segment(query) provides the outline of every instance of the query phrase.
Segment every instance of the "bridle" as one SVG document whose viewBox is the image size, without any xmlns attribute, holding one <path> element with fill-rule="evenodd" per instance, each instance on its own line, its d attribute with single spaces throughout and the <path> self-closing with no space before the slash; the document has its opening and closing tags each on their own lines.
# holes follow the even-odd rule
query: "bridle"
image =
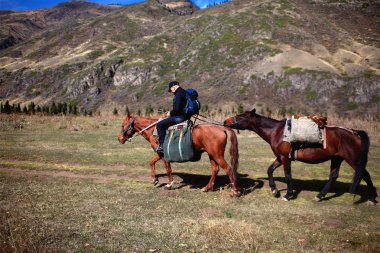
<svg viewBox="0 0 380 253">
<path fill-rule="evenodd" d="M 232 128 L 234 128 L 234 125 L 236 128 L 236 125 L 244 120 L 245 120 L 245 118 L 238 120 L 237 121 L 236 116 L 234 116 L 233 119 L 233 123 L 232 124 L 224 125 L 224 126 Z"/>
<path fill-rule="evenodd" d="M 131 130 L 133 130 L 136 117 L 133 118 L 133 119 L 124 130 L 121 130 L 121 135 L 128 141 L 132 140 L 130 139 L 132 138 L 127 138 L 126 135 L 127 132 Z"/>
</svg>

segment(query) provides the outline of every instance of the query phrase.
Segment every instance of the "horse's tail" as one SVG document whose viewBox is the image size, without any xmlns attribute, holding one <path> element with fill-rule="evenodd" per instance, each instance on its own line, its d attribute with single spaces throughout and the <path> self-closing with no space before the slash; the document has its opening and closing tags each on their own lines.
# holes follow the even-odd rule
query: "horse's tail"
<svg viewBox="0 0 380 253">
<path fill-rule="evenodd" d="M 234 130 L 227 128 L 226 135 L 229 136 L 230 140 L 231 143 L 229 152 L 230 154 L 230 165 L 232 169 L 233 174 L 236 180 L 237 178 L 237 172 L 239 161 L 238 163 L 239 158 L 239 154 L 237 137 L 234 131 Z"/>
<path fill-rule="evenodd" d="M 353 182 L 351 185 L 350 192 L 354 194 L 361 181 L 365 170 L 368 159 L 368 155 L 370 143 L 370 140 L 368 135 L 365 131 L 359 130 L 354 131 L 358 134 L 361 140 L 360 156 L 356 166 L 355 167 L 355 173 L 353 178 Z"/>
</svg>

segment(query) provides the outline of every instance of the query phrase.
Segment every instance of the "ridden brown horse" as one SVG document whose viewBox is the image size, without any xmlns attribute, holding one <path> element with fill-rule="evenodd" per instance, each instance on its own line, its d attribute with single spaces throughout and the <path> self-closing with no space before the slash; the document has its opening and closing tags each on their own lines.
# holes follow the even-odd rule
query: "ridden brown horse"
<svg viewBox="0 0 380 253">
<path fill-rule="evenodd" d="M 240 195 L 237 186 L 238 149 L 237 138 L 235 132 L 231 129 L 221 126 L 201 124 L 196 126 L 192 129 L 192 136 L 194 148 L 199 151 L 208 153 L 212 170 L 212 175 L 208 184 L 202 188 L 202 191 L 213 190 L 215 180 L 220 167 L 222 167 L 228 176 L 232 185 L 234 195 Z M 122 124 L 122 128 L 121 133 L 118 138 L 119 142 L 123 144 L 127 141 L 129 141 L 135 133 L 141 134 L 151 145 L 154 150 L 157 148 L 158 144 L 157 140 L 153 134 L 154 128 L 153 126 L 145 130 L 144 129 L 150 125 L 156 123 L 157 119 L 146 118 L 128 114 Z M 156 176 L 155 167 L 156 162 L 162 159 L 165 168 L 168 176 L 168 181 L 167 188 L 171 189 L 173 182 L 172 172 L 170 163 L 155 153 L 150 162 L 152 180 L 155 185 L 159 182 Z M 231 143 L 229 153 L 230 151 L 230 164 L 228 164 L 224 158 L 228 135 Z"/>
<path fill-rule="evenodd" d="M 326 130 L 327 147 L 325 149 L 321 148 L 306 148 L 298 150 L 296 160 L 307 163 L 315 164 L 331 160 L 330 175 L 327 183 L 314 200 L 321 201 L 338 177 L 341 163 L 345 160 L 355 171 L 353 182 L 349 191 L 354 193 L 362 178 L 366 182 L 369 190 L 369 202 L 376 203 L 377 192 L 373 185 L 369 172 L 366 169 L 367 158 L 369 147 L 369 138 L 365 131 L 353 130 L 340 127 L 328 126 Z M 250 130 L 255 132 L 271 146 L 272 150 L 276 157 L 275 161 L 270 165 L 267 171 L 272 194 L 276 196 L 278 192 L 273 177 L 273 173 L 275 169 L 282 165 L 285 173 L 285 181 L 287 185 L 287 194 L 283 197 L 287 202 L 293 195 L 293 191 L 291 173 L 291 159 L 289 155 L 291 151 L 291 147 L 290 143 L 282 141 L 286 120 L 277 120 L 258 115 L 255 109 L 229 118 L 225 120 L 224 124 L 229 127 L 242 130 Z"/>
</svg>

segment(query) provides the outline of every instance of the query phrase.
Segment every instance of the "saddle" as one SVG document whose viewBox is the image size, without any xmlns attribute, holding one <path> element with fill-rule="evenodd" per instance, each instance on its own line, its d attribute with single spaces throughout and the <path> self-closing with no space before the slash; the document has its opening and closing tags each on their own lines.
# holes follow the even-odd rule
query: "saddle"
<svg viewBox="0 0 380 253">
<path fill-rule="evenodd" d="M 192 129 L 194 124 L 190 119 L 188 121 L 174 126 L 169 128 L 167 133 L 165 137 L 165 140 L 163 144 L 164 154 L 164 159 L 168 162 L 177 162 L 179 163 L 191 161 L 192 162 L 199 161 L 201 158 L 201 152 L 194 149 L 192 138 Z"/>
<path fill-rule="evenodd" d="M 315 116 L 301 117 L 297 115 L 293 115 L 290 119 L 287 119 L 283 135 L 283 141 L 290 143 L 292 149 L 289 157 L 293 158 L 296 157 L 295 151 L 299 149 L 310 148 L 325 148 L 326 144 L 325 132 L 325 128 L 327 124 L 327 118 L 323 117 Z"/>
</svg>

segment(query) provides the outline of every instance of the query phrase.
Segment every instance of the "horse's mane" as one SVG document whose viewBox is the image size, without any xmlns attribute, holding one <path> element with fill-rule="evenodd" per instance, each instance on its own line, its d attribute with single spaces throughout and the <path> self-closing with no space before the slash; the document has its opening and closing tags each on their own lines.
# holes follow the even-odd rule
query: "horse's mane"
<svg viewBox="0 0 380 253">
<path fill-rule="evenodd" d="M 274 123 L 281 123 L 285 124 L 286 123 L 286 119 L 279 120 L 268 117 L 255 113 L 256 117 L 257 115 L 260 120 L 260 124 L 263 119 Z"/>
</svg>

